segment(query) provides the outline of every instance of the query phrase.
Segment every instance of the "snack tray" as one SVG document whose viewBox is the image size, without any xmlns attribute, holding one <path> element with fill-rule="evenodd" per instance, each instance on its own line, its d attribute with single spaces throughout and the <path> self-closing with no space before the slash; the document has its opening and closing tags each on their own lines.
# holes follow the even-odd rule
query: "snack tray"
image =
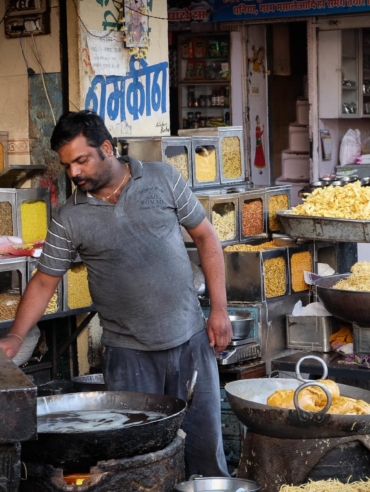
<svg viewBox="0 0 370 492">
<path fill-rule="evenodd" d="M 370 242 L 370 220 L 339 219 L 335 218 L 314 216 L 304 216 L 291 214 L 289 210 L 282 210 L 277 212 L 277 214 L 282 222 L 283 228 L 286 234 L 294 238 L 300 238 L 314 240 L 345 242 L 366 243 Z"/>
</svg>

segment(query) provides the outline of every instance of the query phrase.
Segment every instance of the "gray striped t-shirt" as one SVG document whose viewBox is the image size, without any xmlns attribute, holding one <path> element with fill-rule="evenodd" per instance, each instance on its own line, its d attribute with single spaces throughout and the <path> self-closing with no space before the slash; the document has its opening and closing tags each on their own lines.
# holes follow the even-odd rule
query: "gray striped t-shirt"
<svg viewBox="0 0 370 492">
<path fill-rule="evenodd" d="M 192 270 L 180 229 L 180 224 L 189 229 L 198 226 L 205 217 L 205 210 L 177 171 L 171 165 L 159 162 L 145 163 L 129 158 L 131 177 L 116 205 L 109 204 L 77 189 L 64 205 L 57 210 L 52 220 L 38 268 L 42 272 L 55 276 L 64 275 L 78 253 L 87 268 L 90 292 L 103 327 L 102 344 L 144 350 L 162 350 L 175 347 L 185 342 L 205 326 L 202 313 L 194 287 Z"/>
</svg>

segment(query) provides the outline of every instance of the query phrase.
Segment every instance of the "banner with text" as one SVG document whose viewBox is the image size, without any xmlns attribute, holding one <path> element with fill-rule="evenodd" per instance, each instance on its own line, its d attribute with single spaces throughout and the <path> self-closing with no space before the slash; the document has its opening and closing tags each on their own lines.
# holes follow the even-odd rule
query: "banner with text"
<svg viewBox="0 0 370 492">
<path fill-rule="evenodd" d="M 370 0 L 292 0 L 288 1 L 284 0 L 252 0 L 248 1 L 230 0 L 215 0 L 213 18 L 217 22 L 251 20 L 284 17 L 307 16 L 345 14 L 353 14 L 366 11 L 370 11 Z"/>
</svg>

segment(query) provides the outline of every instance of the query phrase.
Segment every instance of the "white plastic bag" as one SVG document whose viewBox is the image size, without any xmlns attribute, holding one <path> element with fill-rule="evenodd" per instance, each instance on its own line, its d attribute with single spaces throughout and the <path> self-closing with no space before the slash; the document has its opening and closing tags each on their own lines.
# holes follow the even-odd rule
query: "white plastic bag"
<svg viewBox="0 0 370 492">
<path fill-rule="evenodd" d="M 343 166 L 355 163 L 357 158 L 361 155 L 361 132 L 357 129 L 355 130 L 349 129 L 344 136 L 341 143 L 340 148 L 340 153 L 339 157 L 340 165 Z"/>
</svg>

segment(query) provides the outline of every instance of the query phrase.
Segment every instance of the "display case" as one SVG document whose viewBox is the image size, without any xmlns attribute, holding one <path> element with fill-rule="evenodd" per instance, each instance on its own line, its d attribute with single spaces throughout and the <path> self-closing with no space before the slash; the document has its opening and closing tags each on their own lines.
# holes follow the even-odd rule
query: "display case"
<svg viewBox="0 0 370 492">
<path fill-rule="evenodd" d="M 288 259 L 287 248 L 275 248 L 275 249 L 263 251 L 224 251 L 226 282 L 227 301 L 250 302 L 256 302 L 263 301 L 277 297 L 285 296 L 290 293 Z"/>
<path fill-rule="evenodd" d="M 16 195 L 16 190 L 12 189 L 0 188 L 0 236 L 18 236 L 17 225 L 17 218 Z"/>
<path fill-rule="evenodd" d="M 79 256 L 63 277 L 63 311 L 73 311 L 89 307 L 93 310 L 93 305 L 88 285 L 87 274 L 87 270 L 85 266 L 79 258 Z"/>
<path fill-rule="evenodd" d="M 239 242 L 239 230 L 238 226 L 239 208 L 239 200 L 238 193 L 228 194 L 226 190 L 206 190 L 202 192 L 195 193 L 200 202 L 206 210 L 207 217 L 213 225 L 220 240 L 222 245 L 234 244 Z"/>
<path fill-rule="evenodd" d="M 220 172 L 220 179 L 222 184 L 241 182 L 245 181 L 245 169 L 243 143 L 243 130 L 242 126 L 235 126 L 233 127 L 221 127 L 218 129 L 219 137 Z"/>
<path fill-rule="evenodd" d="M 267 236 L 267 226 L 265 210 L 266 209 L 265 202 L 265 193 L 262 191 L 254 191 L 252 190 L 239 193 L 239 217 L 240 241 L 242 242 L 258 237 L 262 238 Z"/>
<path fill-rule="evenodd" d="M 46 316 L 62 311 L 63 306 L 62 279 L 59 283 L 57 288 L 51 298 L 46 308 L 42 320 Z M 31 257 L 27 257 L 27 284 L 31 280 L 34 274 L 36 273 L 37 269 L 38 260 Z"/>
<path fill-rule="evenodd" d="M 0 327 L 10 326 L 11 323 L 14 318 L 19 303 L 26 286 L 27 270 L 27 262 L 25 257 L 1 256 L 0 259 Z"/>
<path fill-rule="evenodd" d="M 189 186 L 192 186 L 193 182 L 192 163 L 192 146 L 190 137 L 162 137 L 162 161 L 170 164 L 178 170 Z"/>
<path fill-rule="evenodd" d="M 45 239 L 47 232 L 50 219 L 50 199 L 49 190 L 42 188 L 33 188 L 29 189 L 16 189 L 17 201 L 17 235 L 21 237 L 25 243 L 33 243 Z"/>
<path fill-rule="evenodd" d="M 193 181 L 194 187 L 207 187 L 220 185 L 220 167 L 219 144 L 219 137 L 202 137 L 194 136 L 192 139 L 192 155 L 193 177 Z"/>
<path fill-rule="evenodd" d="M 266 194 L 266 211 L 267 233 L 277 233 L 284 232 L 282 224 L 279 217 L 277 216 L 276 212 L 280 210 L 286 210 L 290 209 L 291 203 L 290 197 L 291 191 L 291 185 L 287 185 L 283 186 L 275 186 L 266 188 L 265 192 Z"/>
<path fill-rule="evenodd" d="M 179 35 L 178 69 L 179 79 L 179 128 L 215 127 L 229 125 L 231 121 L 230 105 L 230 62 L 229 58 L 230 48 L 230 37 L 228 33 L 214 33 L 205 35 Z"/>
</svg>

